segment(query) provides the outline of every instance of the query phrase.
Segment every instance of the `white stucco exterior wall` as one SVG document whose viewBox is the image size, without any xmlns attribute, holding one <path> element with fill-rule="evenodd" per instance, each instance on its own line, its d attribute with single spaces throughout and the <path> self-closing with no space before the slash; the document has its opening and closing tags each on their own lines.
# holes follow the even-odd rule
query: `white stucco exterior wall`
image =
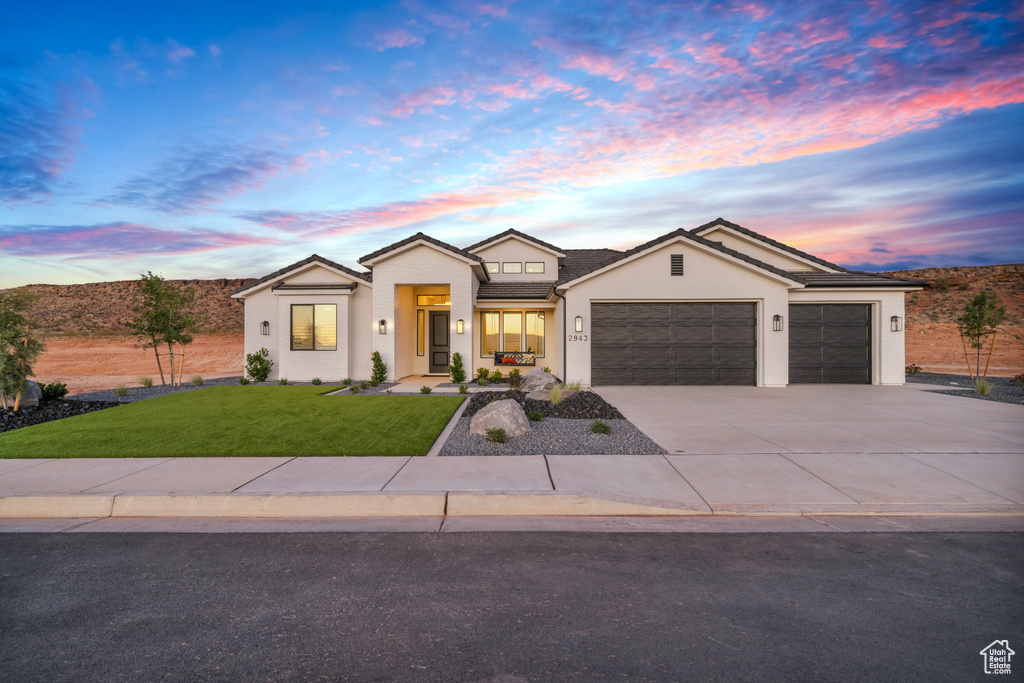
<svg viewBox="0 0 1024 683">
<path fill-rule="evenodd" d="M 788 315 L 790 285 L 698 247 L 684 238 L 680 239 L 590 279 L 572 285 L 566 292 L 566 330 L 562 334 L 562 341 L 565 345 L 567 381 L 579 380 L 589 386 L 591 378 L 591 302 L 624 301 L 681 301 L 686 302 L 731 301 L 756 303 L 757 381 L 759 386 L 780 387 L 788 384 L 788 335 L 772 331 L 771 319 L 774 314 Z M 671 276 L 671 254 L 684 254 L 684 276 Z M 574 321 L 577 315 L 583 316 L 583 331 L 586 341 L 568 339 L 575 336 Z"/>
<path fill-rule="evenodd" d="M 558 268 L 557 257 L 550 252 L 537 246 L 513 237 L 492 246 L 488 246 L 474 252 L 486 262 L 517 262 L 522 264 L 523 274 L 490 273 L 490 280 L 495 281 L 554 281 L 558 279 Z M 544 262 L 544 273 L 534 274 L 525 273 L 527 262 Z"/>
<path fill-rule="evenodd" d="M 765 263 L 790 272 L 803 271 L 812 271 L 829 272 L 824 268 L 814 263 L 801 260 L 788 255 L 784 252 L 774 249 L 755 240 L 744 236 L 738 236 L 725 229 L 718 229 L 701 235 L 706 239 L 717 242 L 728 248 L 745 254 Z"/>
</svg>

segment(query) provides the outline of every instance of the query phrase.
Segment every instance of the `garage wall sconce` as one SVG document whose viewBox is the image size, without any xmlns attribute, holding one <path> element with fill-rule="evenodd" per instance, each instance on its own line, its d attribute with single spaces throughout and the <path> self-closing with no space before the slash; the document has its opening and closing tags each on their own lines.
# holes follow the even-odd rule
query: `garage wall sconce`
<svg viewBox="0 0 1024 683">
<path fill-rule="evenodd" d="M 270 325 L 269 321 L 263 321 L 261 324 L 261 335 L 270 335 Z"/>
<path fill-rule="evenodd" d="M 891 332 L 898 332 L 903 331 L 903 319 L 899 316 L 895 315 L 890 318 L 891 328 Z"/>
<path fill-rule="evenodd" d="M 381 319 L 378 324 L 378 330 L 380 335 L 386 335 L 387 331 L 387 323 L 385 319 Z"/>
<path fill-rule="evenodd" d="M 463 319 L 459 319 L 458 321 L 457 319 L 457 324 L 456 328 L 457 334 L 463 334 L 464 332 L 464 321 Z"/>
<path fill-rule="evenodd" d="M 773 316 L 773 331 L 780 332 L 778 331 L 783 331 L 784 325 L 783 316 L 777 314 Z"/>
<path fill-rule="evenodd" d="M 579 333 L 583 332 L 583 320 L 582 316 L 577 315 L 575 318 L 575 332 Z"/>
</svg>

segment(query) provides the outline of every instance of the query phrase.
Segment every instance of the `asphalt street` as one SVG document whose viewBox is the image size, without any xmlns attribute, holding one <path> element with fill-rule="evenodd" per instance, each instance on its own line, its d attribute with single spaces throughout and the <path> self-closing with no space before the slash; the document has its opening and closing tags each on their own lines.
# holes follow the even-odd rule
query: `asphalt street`
<svg viewBox="0 0 1024 683">
<path fill-rule="evenodd" d="M 730 534 L 469 533 L 465 534 L 0 534 L 0 680 L 19 681 L 501 681 L 621 680 L 626 681 L 740 680 L 763 681 L 986 681 L 980 649 L 999 638 L 1024 654 L 1024 533 Z M 999 680 L 1024 679 L 1024 656 L 1009 675 Z"/>
</svg>

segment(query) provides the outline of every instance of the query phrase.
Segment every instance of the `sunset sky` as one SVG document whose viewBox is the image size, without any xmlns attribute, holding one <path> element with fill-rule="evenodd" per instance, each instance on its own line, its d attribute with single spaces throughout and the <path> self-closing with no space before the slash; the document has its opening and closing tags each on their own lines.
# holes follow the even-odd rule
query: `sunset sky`
<svg viewBox="0 0 1024 683">
<path fill-rule="evenodd" d="M 56 3 L 0 2 L 0 286 L 132 279 L 149 269 L 170 278 L 257 277 L 314 253 L 355 267 L 356 258 L 419 230 L 460 247 L 512 227 L 564 248 L 603 246 L 625 249 L 679 227 L 692 228 L 719 216 L 848 267 L 867 270 L 1024 262 L 1024 2 L 676 2 L 432 2 Z"/>
</svg>

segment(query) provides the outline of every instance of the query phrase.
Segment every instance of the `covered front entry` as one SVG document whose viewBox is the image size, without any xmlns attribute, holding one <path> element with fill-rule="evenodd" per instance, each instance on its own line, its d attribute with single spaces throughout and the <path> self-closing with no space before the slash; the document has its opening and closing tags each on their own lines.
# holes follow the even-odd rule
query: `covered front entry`
<svg viewBox="0 0 1024 683">
<path fill-rule="evenodd" d="M 429 336 L 429 373 L 444 373 L 448 371 L 450 347 L 449 313 L 444 311 L 430 311 Z"/>
<path fill-rule="evenodd" d="M 790 384 L 818 383 L 871 384 L 871 343 L 870 304 L 790 304 L 789 309 L 790 326 L 789 335 L 789 380 Z"/>
<path fill-rule="evenodd" d="M 591 384 L 596 385 L 757 385 L 756 348 L 756 305 L 752 303 L 726 302 L 720 303 L 665 302 L 661 303 L 591 303 L 592 329 L 591 349 L 592 359 Z"/>
</svg>

